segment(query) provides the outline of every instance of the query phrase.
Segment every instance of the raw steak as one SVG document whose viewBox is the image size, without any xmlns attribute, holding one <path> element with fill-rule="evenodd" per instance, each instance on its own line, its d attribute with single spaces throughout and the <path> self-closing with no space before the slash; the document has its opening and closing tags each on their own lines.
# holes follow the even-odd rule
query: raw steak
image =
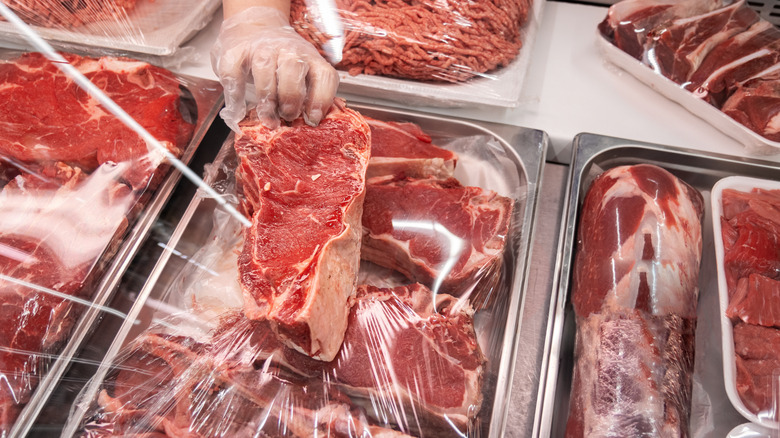
<svg viewBox="0 0 780 438">
<path fill-rule="evenodd" d="M 588 190 L 580 215 L 571 297 L 576 317 L 575 365 L 566 436 L 688 436 L 693 367 L 699 268 L 701 257 L 701 223 L 704 206 L 701 194 L 665 170 L 651 165 L 614 167 L 599 175 Z"/>
<path fill-rule="evenodd" d="M 81 171 L 60 163 L 49 167 L 35 168 L 35 174 L 22 173 L 10 181 L 0 194 L 0 317 L 4 321 L 0 333 L 0 370 L 6 383 L 0 387 L 0 433 L 8 432 L 44 373 L 50 356 L 56 355 L 68 336 L 73 325 L 84 308 L 67 300 L 59 294 L 89 299 L 101 267 L 99 261 L 103 255 L 112 253 L 119 234 L 126 229 L 126 214 L 136 197 L 123 185 L 113 180 L 122 173 L 98 172 L 86 178 Z M 112 184 L 121 189 L 111 191 Z"/>
<path fill-rule="evenodd" d="M 434 294 L 420 283 L 392 288 L 381 288 L 365 285 L 359 286 L 341 350 L 332 362 L 314 360 L 281 344 L 263 322 L 251 321 L 236 315 L 225 319 L 214 339 L 214 344 L 229 352 L 242 351 L 253 359 L 255 368 L 271 369 L 280 368 L 302 378 L 317 378 L 333 384 L 360 403 L 374 421 L 397 427 L 406 432 L 435 431 L 439 433 L 447 430 L 464 434 L 481 407 L 482 398 L 481 385 L 486 360 L 477 342 L 473 321 L 473 311 L 467 302 L 446 294 Z"/>
<path fill-rule="evenodd" d="M 721 109 L 724 113 L 743 125 L 760 135 L 772 141 L 780 141 L 780 73 L 776 71 L 771 75 L 761 76 L 739 84 L 733 94 L 726 100 Z M 776 67 L 780 67 L 779 63 Z"/>
<path fill-rule="evenodd" d="M 243 121 L 234 145 L 240 162 L 235 174 L 243 195 L 242 208 L 252 219 L 252 227 L 245 231 L 243 248 L 238 260 L 239 276 L 245 297 L 244 312 L 248 318 L 269 321 L 274 331 L 290 346 L 321 360 L 332 360 L 339 348 L 346 328 L 350 297 L 354 294 L 359 263 L 361 229 L 360 220 L 365 192 L 365 174 L 370 152 L 370 130 L 363 117 L 338 102 L 318 127 L 309 127 L 301 119 L 272 131 L 253 121 Z"/>
<path fill-rule="evenodd" d="M 454 178 L 443 180 L 394 177 L 379 178 L 369 181 L 364 207 L 363 222 L 364 232 L 361 258 L 387 268 L 397 270 L 413 281 L 425 284 L 436 292 L 446 292 L 459 295 L 471 290 L 480 281 L 497 281 L 504 247 L 507 241 L 513 206 L 511 199 L 477 187 L 464 187 Z M 482 284 L 489 289 L 492 285 Z"/>
<path fill-rule="evenodd" d="M 187 337 L 145 333 L 132 344 L 131 348 L 113 368 L 106 380 L 87 423 L 83 427 L 81 435 L 86 437 L 103 436 L 185 436 L 194 438 L 224 436 L 278 436 L 307 438 L 317 436 L 403 437 L 407 435 L 370 424 L 361 410 L 350 405 L 349 399 L 336 389 L 320 381 L 304 379 L 280 374 L 278 369 L 264 367 L 245 351 L 230 348 L 247 340 L 234 338 L 228 345 L 201 343 Z"/>
<path fill-rule="evenodd" d="M 91 173 L 101 163 L 117 163 L 131 160 L 135 163 L 123 177 L 134 189 L 144 189 L 163 158 L 159 152 L 150 152 L 141 138 L 97 103 L 43 56 L 37 53 L 27 53 L 14 60 L 0 64 L 0 83 L 5 84 L 0 90 L 0 155 L 24 163 L 62 161 Z M 65 54 L 66 59 L 110 97 L 162 143 L 176 156 L 180 155 L 192 135 L 193 125 L 189 120 L 190 114 L 182 114 L 182 94 L 179 81 L 168 71 L 142 62 L 124 58 L 103 57 L 98 59 L 69 54 Z"/>
<path fill-rule="evenodd" d="M 650 34 L 648 39 L 647 58 L 648 63 L 655 68 L 657 72 L 674 81 L 681 84 L 686 82 L 692 72 L 697 70 L 704 59 L 716 45 L 738 33 L 745 30 L 760 19 L 757 13 L 742 0 L 736 2 L 729 6 L 699 15 L 677 19 L 666 26 L 659 27 L 658 31 Z"/>
<path fill-rule="evenodd" d="M 739 319 L 747 323 L 769 327 L 780 327 L 780 279 L 772 279 L 759 274 L 751 274 L 747 277 L 743 277 L 738 280 L 735 294 L 730 299 L 726 312 L 727 316 L 735 320 Z"/>
<path fill-rule="evenodd" d="M 720 109 L 739 83 L 749 80 L 767 69 L 780 63 L 780 31 L 767 21 L 760 20 L 744 31 L 739 33 L 715 46 L 697 69 L 690 76 L 689 80 L 684 86 L 696 96 L 702 98 Z"/>
<path fill-rule="evenodd" d="M 432 143 L 431 137 L 421 130 L 419 126 L 413 123 L 384 121 L 366 118 L 371 130 L 372 139 L 371 148 L 371 157 L 367 173 L 367 178 L 389 175 L 404 175 L 409 177 L 422 178 L 432 177 L 442 179 L 452 177 L 458 158 L 454 152 L 438 147 Z"/>
<path fill-rule="evenodd" d="M 721 0 L 623 0 L 616 3 L 609 8 L 607 16 L 598 26 L 600 33 L 620 49 L 637 59 L 642 60 L 646 50 L 646 41 L 649 33 L 658 26 L 677 18 L 684 18 L 706 13 L 721 6 Z"/>
<path fill-rule="evenodd" d="M 780 344 L 780 330 L 751 324 L 738 323 L 734 326 L 733 333 L 735 346 L 736 386 L 740 398 L 749 410 L 757 414 L 762 412 L 767 413 L 772 412 L 774 389 L 776 385 L 776 374 L 780 366 L 780 356 L 778 348 Z"/>
</svg>

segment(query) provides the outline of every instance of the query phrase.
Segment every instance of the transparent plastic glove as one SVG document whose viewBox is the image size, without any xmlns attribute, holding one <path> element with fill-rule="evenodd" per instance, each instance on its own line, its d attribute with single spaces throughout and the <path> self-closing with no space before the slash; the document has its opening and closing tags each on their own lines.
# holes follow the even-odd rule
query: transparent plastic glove
<svg viewBox="0 0 780 438">
<path fill-rule="evenodd" d="M 331 106 L 340 80 L 335 69 L 320 55 L 316 48 L 300 36 L 289 25 L 289 18 L 276 9 L 268 7 L 252 7 L 225 20 L 211 52 L 212 66 L 224 89 L 226 107 L 219 113 L 230 128 L 238 132 L 238 124 L 254 106 L 261 123 L 270 128 L 278 128 L 281 118 L 290 121 L 302 116 L 309 125 L 317 125 Z"/>
</svg>

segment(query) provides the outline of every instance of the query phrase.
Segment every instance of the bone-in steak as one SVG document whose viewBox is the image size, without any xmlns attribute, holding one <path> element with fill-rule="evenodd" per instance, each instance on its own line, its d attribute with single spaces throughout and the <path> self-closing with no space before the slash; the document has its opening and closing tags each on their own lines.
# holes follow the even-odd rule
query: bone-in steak
<svg viewBox="0 0 780 438">
<path fill-rule="evenodd" d="M 240 160 L 235 174 L 243 195 L 242 208 L 252 219 L 253 226 L 245 231 L 243 248 L 238 260 L 240 280 L 245 296 L 244 312 L 249 319 L 268 320 L 279 336 L 290 346 L 319 359 L 331 361 L 339 349 L 347 323 L 348 300 L 354 293 L 359 265 L 361 227 L 360 222 L 365 191 L 365 174 L 370 152 L 370 129 L 361 115 L 338 104 L 317 127 L 309 127 L 301 119 L 272 131 L 252 120 L 243 122 L 234 146 Z"/>
</svg>

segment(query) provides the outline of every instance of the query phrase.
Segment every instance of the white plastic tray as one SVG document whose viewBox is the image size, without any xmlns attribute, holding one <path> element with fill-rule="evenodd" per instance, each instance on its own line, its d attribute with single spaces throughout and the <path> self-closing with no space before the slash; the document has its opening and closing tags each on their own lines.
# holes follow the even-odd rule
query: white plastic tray
<svg viewBox="0 0 780 438">
<path fill-rule="evenodd" d="M 610 62 L 626 71 L 667 98 L 679 104 L 695 115 L 701 118 L 719 130 L 743 144 L 749 151 L 759 154 L 775 154 L 780 152 L 780 142 L 770 141 L 736 121 L 715 107 L 703 100 L 696 97 L 676 83 L 660 74 L 615 46 L 605 38 L 597 31 L 597 44 L 604 57 Z"/>
<path fill-rule="evenodd" d="M 754 188 L 761 188 L 773 190 L 780 190 L 780 181 L 774 181 L 741 176 L 731 176 L 719 180 L 713 187 L 711 194 L 711 210 L 714 247 L 715 247 L 721 323 L 723 362 L 724 381 L 727 394 L 733 406 L 748 420 L 766 428 L 780 429 L 780 424 L 767 418 L 760 417 L 749 410 L 740 398 L 736 386 L 736 368 L 732 321 L 725 315 L 728 304 L 728 291 L 725 274 L 723 269 L 724 251 L 720 219 L 722 215 L 722 193 L 724 189 L 733 189 L 747 192 Z"/>
<path fill-rule="evenodd" d="M 173 55 L 180 46 L 208 23 L 221 5 L 221 0 L 201 0 L 197 1 L 177 0 L 138 0 L 136 7 L 129 13 L 127 19 L 114 22 L 106 21 L 97 22 L 71 29 L 57 28 L 33 27 L 43 38 L 58 45 L 69 45 L 79 47 L 97 47 L 122 52 L 129 52 L 160 56 Z M 0 41 L 26 45 L 24 38 L 17 28 L 5 21 L 0 21 Z"/>
<path fill-rule="evenodd" d="M 518 55 L 508 66 L 489 73 L 484 77 L 475 78 L 461 83 L 431 83 L 364 74 L 354 75 L 339 70 L 340 82 L 339 92 L 400 102 L 410 106 L 447 107 L 463 107 L 475 104 L 498 107 L 516 107 L 519 103 L 520 95 L 529 63 L 534 41 L 537 33 L 545 0 L 533 0 L 527 23 L 522 31 L 523 44 Z"/>
</svg>

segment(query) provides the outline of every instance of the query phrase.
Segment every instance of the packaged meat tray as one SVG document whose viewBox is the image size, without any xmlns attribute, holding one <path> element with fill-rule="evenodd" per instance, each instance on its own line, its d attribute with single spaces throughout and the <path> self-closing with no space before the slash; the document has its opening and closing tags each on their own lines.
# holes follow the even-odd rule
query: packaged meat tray
<svg viewBox="0 0 780 438">
<path fill-rule="evenodd" d="M 593 134 L 580 134 L 575 137 L 559 248 L 560 260 L 546 349 L 545 367 L 534 436 L 562 437 L 604 433 L 631 437 L 640 428 L 654 435 L 661 429 L 689 436 L 725 436 L 745 420 L 728 400 L 723 377 L 724 369 L 715 249 L 712 232 L 710 195 L 716 183 L 729 174 L 767 179 L 777 174 L 777 164 Z"/>
<path fill-rule="evenodd" d="M 25 436 L 46 400 L 97 321 L 109 310 L 105 305 L 180 177 L 156 150 L 150 151 L 143 140 L 107 111 L 39 53 L 2 52 L 0 74 L 3 78 L 0 156 L 0 288 L 3 293 L 3 333 L 0 337 L 3 386 L 0 397 L 0 435 L 5 436 Z M 158 139 L 169 153 L 188 163 L 222 103 L 221 87 L 213 81 L 174 75 L 167 70 L 133 59 L 64 54 L 65 58 Z"/>
<path fill-rule="evenodd" d="M 474 105 L 505 107 L 517 106 L 540 20 L 544 0 L 493 0 L 482 2 L 455 1 L 444 4 L 432 1 L 414 2 L 377 1 L 373 2 L 352 2 L 340 0 L 314 3 L 302 0 L 295 0 L 292 5 L 291 24 L 305 38 L 313 43 L 339 70 L 341 93 L 395 101 L 418 106 L 441 107 L 460 107 Z"/>
<path fill-rule="evenodd" d="M 748 151 L 757 154 L 777 154 L 780 147 L 776 118 L 778 101 L 777 62 L 779 56 L 780 30 L 764 19 L 745 1 L 726 2 L 719 0 L 688 0 L 680 2 L 646 2 L 635 0 L 624 0 L 612 6 L 597 31 L 597 45 L 605 58 L 663 95 L 743 144 Z"/>
<path fill-rule="evenodd" d="M 98 54 L 131 54 L 136 57 L 166 57 L 176 54 L 181 45 L 210 22 L 222 2 L 218 0 L 208 0 L 193 2 L 174 0 L 89 0 L 77 2 L 75 6 L 60 2 L 27 2 L 16 0 L 6 0 L 5 4 L 43 38 L 59 49 L 69 51 L 86 51 Z M 24 36 L 11 22 L 0 20 L 0 40 L 13 48 L 28 47 Z"/>
<path fill-rule="evenodd" d="M 287 141 L 307 127 L 298 123 L 272 131 L 263 150 L 270 155 L 276 143 L 285 145 L 280 156 L 254 162 L 248 148 L 270 131 L 248 121 L 236 139 L 232 133 L 207 173 L 207 182 L 246 212 L 257 209 L 252 221 L 264 221 L 264 227 L 245 231 L 202 192 L 195 195 L 97 371 L 77 400 L 64 431 L 67 436 L 97 436 L 101 433 L 137 433 L 174 428 L 204 435 L 285 431 L 293 437 L 347 430 L 366 436 L 387 434 L 416 435 L 426 430 L 470 436 L 503 436 L 505 426 L 517 345 L 523 322 L 530 242 L 547 137 L 540 131 L 489 123 L 481 124 L 340 102 L 319 127 L 299 138 L 325 143 L 296 145 Z M 354 203 L 353 185 L 361 179 L 352 166 L 362 167 L 366 128 L 372 137 L 362 216 L 362 248 L 358 253 L 348 232 L 322 245 L 314 207 L 278 214 L 267 204 L 270 198 L 307 193 L 330 197 L 333 189 L 346 213 Z M 309 251 L 280 251 L 284 265 L 302 269 L 306 300 L 328 311 L 295 311 L 292 324 L 283 313 L 301 301 L 276 303 L 290 294 L 269 296 L 245 293 L 279 269 L 256 248 L 286 246 L 291 240 L 297 249 L 320 245 L 327 257 L 309 256 Z M 412 255 L 424 248 L 443 246 L 423 237 L 439 229 L 453 248 L 468 248 L 466 264 L 448 255 L 442 263 L 428 264 Z M 334 277 L 355 289 L 340 348 L 332 349 L 331 337 L 340 335 L 342 295 L 331 293 Z M 479 239 L 467 238 L 451 220 L 470 216 L 478 219 Z M 281 174 L 299 175 L 298 162 L 312 175 L 295 176 L 294 191 L 288 190 Z M 342 276 L 354 267 L 355 255 L 363 258 L 352 284 Z M 290 233 L 281 232 L 287 220 L 307 222 Z M 267 173 L 267 163 L 285 163 L 287 171 Z M 153 372 L 142 377 L 128 371 L 142 365 Z M 327 315 L 328 330 L 313 331 L 322 316 Z M 331 142 L 352 152 L 330 155 Z M 290 256 L 317 261 L 312 265 L 289 261 Z M 233 192 L 236 180 L 241 181 L 242 197 Z M 212 388 L 220 397 L 211 397 L 199 388 Z M 309 281 L 325 282 L 310 290 Z M 394 231 L 386 229 L 388 214 Z M 329 268 L 336 259 L 339 270 Z"/>
<path fill-rule="evenodd" d="M 712 210 L 713 232 L 717 261 L 723 347 L 724 379 L 728 396 L 734 406 L 745 418 L 761 426 L 777 429 L 777 379 L 780 374 L 774 343 L 778 324 L 771 319 L 770 313 L 780 302 L 777 296 L 780 286 L 780 243 L 777 238 L 780 225 L 780 181 L 737 176 L 731 176 L 718 181 L 712 190 Z"/>
</svg>

